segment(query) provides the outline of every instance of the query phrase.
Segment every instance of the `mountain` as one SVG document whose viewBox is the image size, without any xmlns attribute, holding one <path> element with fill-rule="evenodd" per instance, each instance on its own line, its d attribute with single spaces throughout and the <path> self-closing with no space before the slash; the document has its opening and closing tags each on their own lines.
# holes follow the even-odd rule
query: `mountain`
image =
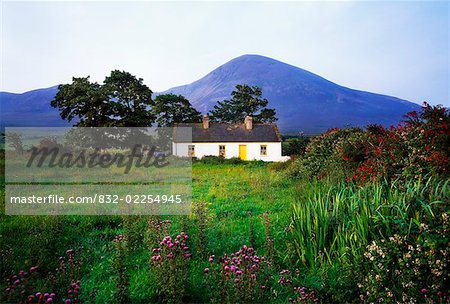
<svg viewBox="0 0 450 304">
<path fill-rule="evenodd" d="M 256 55 L 243 55 L 228 62 L 214 70 L 204 77 L 190 84 L 172 88 L 162 93 L 171 93 L 184 95 L 200 111 L 204 113 L 212 109 L 218 100 L 228 99 L 236 84 L 243 84 L 256 85 L 262 88 L 263 96 L 269 100 L 269 107 L 275 108 L 279 119 L 278 124 L 282 134 L 295 134 L 301 131 L 308 133 L 319 133 L 333 127 L 356 126 L 364 126 L 368 124 L 376 123 L 388 126 L 398 123 L 406 112 L 419 109 L 419 105 L 398 98 L 351 89 L 336 84 L 308 71 L 267 57 Z"/>
<path fill-rule="evenodd" d="M 19 94 L 14 93 L 0 92 L 0 127 L 9 126 L 68 126 L 69 124 L 60 118 L 58 110 L 50 106 L 50 102 L 54 97 L 58 90 L 58 86 L 54 86 L 49 88 L 39 89 Z"/>
<path fill-rule="evenodd" d="M 234 59 L 217 68 L 204 77 L 190 84 L 172 88 L 158 94 L 167 93 L 180 94 L 188 98 L 199 111 L 206 113 L 211 110 L 218 100 L 228 99 L 231 93 L 237 84 L 259 85 L 263 90 L 263 96 L 269 100 L 269 106 L 277 109 L 278 124 L 283 134 L 297 134 L 301 132 L 316 134 L 333 127 L 356 126 L 363 126 L 373 123 L 378 123 L 386 126 L 397 124 L 406 112 L 419 109 L 419 105 L 393 97 L 350 89 L 331 82 L 317 75 L 302 69 L 267 57 L 256 55 L 245 55 Z M 50 103 L 57 91 L 57 86 L 49 88 L 36 90 L 18 94 L 0 92 L 1 126 L 65 126 L 69 124 L 62 121 L 57 110 L 51 107 Z"/>
</svg>

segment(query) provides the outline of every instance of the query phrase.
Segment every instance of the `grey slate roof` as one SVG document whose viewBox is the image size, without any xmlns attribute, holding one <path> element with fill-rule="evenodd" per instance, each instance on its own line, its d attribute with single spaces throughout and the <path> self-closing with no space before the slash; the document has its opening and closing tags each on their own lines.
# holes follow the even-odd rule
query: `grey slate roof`
<svg viewBox="0 0 450 304">
<path fill-rule="evenodd" d="M 190 142 L 186 139 L 191 137 L 186 135 L 189 130 L 188 128 L 192 128 L 192 142 L 281 142 L 281 137 L 276 124 L 259 124 L 253 123 L 253 128 L 250 130 L 246 130 L 244 124 L 233 124 L 209 122 L 209 128 L 205 129 L 202 127 L 202 123 L 182 123 L 175 125 L 174 132 L 173 142 Z"/>
</svg>

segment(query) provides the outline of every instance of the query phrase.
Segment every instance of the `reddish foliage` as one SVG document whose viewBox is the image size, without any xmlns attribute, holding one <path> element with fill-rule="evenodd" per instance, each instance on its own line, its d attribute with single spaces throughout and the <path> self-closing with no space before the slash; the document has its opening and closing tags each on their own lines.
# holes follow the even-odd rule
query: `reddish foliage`
<svg viewBox="0 0 450 304">
<path fill-rule="evenodd" d="M 405 115 L 405 121 L 397 126 L 393 126 L 388 129 L 375 125 L 368 126 L 364 138 L 350 143 L 347 147 L 342 149 L 341 157 L 345 164 L 353 164 L 352 168 L 356 168 L 346 180 L 363 183 L 369 180 L 375 180 L 380 177 L 393 178 L 403 175 L 414 175 L 441 174 L 448 175 L 450 171 L 450 118 L 449 111 L 441 106 L 434 106 L 424 103 L 421 112 L 413 111 Z"/>
</svg>

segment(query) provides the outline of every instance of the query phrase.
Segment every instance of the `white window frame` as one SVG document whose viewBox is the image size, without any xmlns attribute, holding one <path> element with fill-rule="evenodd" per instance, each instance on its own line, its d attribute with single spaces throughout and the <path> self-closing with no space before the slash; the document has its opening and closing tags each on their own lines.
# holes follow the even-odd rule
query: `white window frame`
<svg viewBox="0 0 450 304">
<path fill-rule="evenodd" d="M 267 145 L 265 144 L 261 144 L 260 147 L 260 156 L 267 156 Z M 263 150 L 265 151 L 263 154 Z M 264 146 L 264 150 L 263 148 Z"/>
<path fill-rule="evenodd" d="M 226 145 L 219 145 L 219 153 L 218 155 L 222 157 L 225 157 L 226 155 Z M 223 155 L 221 155 L 221 147 L 223 147 Z"/>
<path fill-rule="evenodd" d="M 188 156 L 191 157 L 195 157 L 195 145 L 188 145 Z"/>
</svg>

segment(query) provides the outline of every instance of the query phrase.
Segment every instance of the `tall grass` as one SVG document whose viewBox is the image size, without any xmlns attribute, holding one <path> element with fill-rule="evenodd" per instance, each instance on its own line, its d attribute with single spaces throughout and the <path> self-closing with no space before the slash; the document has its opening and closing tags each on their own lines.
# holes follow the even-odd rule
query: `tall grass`
<svg viewBox="0 0 450 304">
<path fill-rule="evenodd" d="M 325 263 L 330 264 L 337 262 L 356 262 L 362 254 L 368 244 L 374 239 L 385 238 L 396 233 L 410 233 L 412 229 L 417 229 L 421 223 L 428 223 L 433 220 L 435 209 L 443 206 L 445 200 L 449 198 L 449 181 L 430 178 L 425 180 L 420 179 L 407 182 L 393 182 L 381 181 L 360 187 L 344 183 L 336 184 L 329 184 L 321 182 L 312 182 L 306 185 L 302 197 L 293 207 L 291 229 L 295 250 L 300 261 L 305 265 L 311 268 L 316 268 Z"/>
</svg>

